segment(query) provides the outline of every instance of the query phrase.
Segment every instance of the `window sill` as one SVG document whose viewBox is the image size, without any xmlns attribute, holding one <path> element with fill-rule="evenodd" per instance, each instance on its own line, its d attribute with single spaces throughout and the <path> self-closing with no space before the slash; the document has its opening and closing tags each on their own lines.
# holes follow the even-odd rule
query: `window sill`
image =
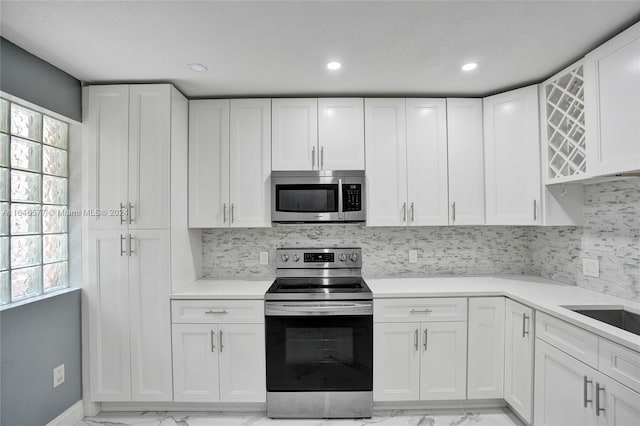
<svg viewBox="0 0 640 426">
<path fill-rule="evenodd" d="M 0 312 L 37 302 L 55 297 L 76 291 L 80 291 L 80 288 L 66 288 L 59 290 L 48 293 L 14 302 L 8 304 L 0 305 Z"/>
</svg>

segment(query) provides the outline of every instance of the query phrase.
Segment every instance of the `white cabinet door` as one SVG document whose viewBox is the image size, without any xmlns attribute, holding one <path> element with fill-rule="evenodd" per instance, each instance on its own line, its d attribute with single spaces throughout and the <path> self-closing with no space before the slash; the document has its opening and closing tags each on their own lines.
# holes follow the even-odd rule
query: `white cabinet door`
<svg viewBox="0 0 640 426">
<path fill-rule="evenodd" d="M 196 228 L 219 227 L 229 227 L 229 221 L 229 100 L 191 100 L 189 104 L 189 226 Z"/>
<path fill-rule="evenodd" d="M 265 227 L 270 226 L 270 182 L 269 178 L 271 170 L 271 99 L 232 99 L 230 105 L 229 193 L 230 211 L 230 227 Z"/>
<path fill-rule="evenodd" d="M 91 231 L 88 240 L 88 280 L 87 287 L 89 307 L 89 349 L 90 353 L 91 401 L 131 401 L 131 384 L 129 322 L 128 261 L 126 254 L 126 236 L 116 230 Z"/>
<path fill-rule="evenodd" d="M 406 134 L 407 180 L 408 224 L 420 226 L 447 225 L 448 221 L 447 145 L 447 130 L 446 101 L 442 99 L 406 99 Z"/>
<path fill-rule="evenodd" d="M 130 85 L 129 96 L 129 165 L 128 202 L 131 203 L 128 220 L 130 229 L 168 229 L 170 225 L 169 221 L 170 203 L 170 148 L 171 138 L 171 86 L 166 84 Z"/>
<path fill-rule="evenodd" d="M 442 400 L 465 399 L 466 395 L 467 322 L 435 322 L 435 323 L 421 323 L 421 341 L 420 348 L 422 355 L 420 370 L 420 400 Z"/>
<path fill-rule="evenodd" d="M 420 348 L 419 343 L 420 323 L 374 323 L 373 386 L 373 401 L 407 401 L 419 399 L 420 373 Z"/>
<path fill-rule="evenodd" d="M 219 356 L 220 390 L 220 402 L 266 402 L 265 336 L 264 331 L 264 324 L 219 324 L 218 344 Z"/>
<path fill-rule="evenodd" d="M 450 225 L 485 225 L 484 154 L 482 99 L 467 99 L 447 98 L 447 126 L 449 203 L 450 207 Z"/>
<path fill-rule="evenodd" d="M 504 358 L 504 339 L 505 301 L 504 297 L 478 297 L 469 299 L 468 338 L 468 374 L 467 395 L 468 399 L 503 398 Z"/>
<path fill-rule="evenodd" d="M 638 23 L 585 56 L 585 97 L 587 133 L 587 170 L 590 175 L 595 176 L 635 171 L 640 170 L 640 99 L 640 76 L 638 72 L 638 64 L 640 60 L 640 23 Z"/>
<path fill-rule="evenodd" d="M 540 198 L 540 175 L 538 109 L 538 93 L 536 85 L 523 88 L 484 98 L 485 171 L 486 175 L 486 224 L 491 225 L 533 225 L 538 223 Z"/>
<path fill-rule="evenodd" d="M 116 85 L 114 86 L 91 86 L 84 91 L 88 98 L 88 110 L 84 125 L 88 151 L 88 168 L 90 172 L 88 176 L 88 207 L 97 211 L 117 211 L 121 206 L 127 204 L 129 115 L 129 85 Z M 122 217 L 112 214 L 97 214 L 89 218 L 89 225 L 91 229 L 126 229 L 126 216 Z"/>
<path fill-rule="evenodd" d="M 129 282 L 129 295 L 131 342 L 131 381 L 133 401 L 172 401 L 172 395 L 170 309 L 169 298 L 171 291 L 170 230 L 137 230 L 130 233 Z"/>
<path fill-rule="evenodd" d="M 318 103 L 318 126 L 319 156 L 319 170 L 365 170 L 364 124 L 363 103 L 363 98 L 319 98 Z"/>
<path fill-rule="evenodd" d="M 367 194 L 367 226 L 402 226 L 407 224 L 407 177 L 406 170 L 407 162 L 406 139 L 405 99 L 370 98 L 365 100 L 365 122 Z"/>
<path fill-rule="evenodd" d="M 216 324 L 172 324 L 173 358 L 174 402 L 216 402 L 220 401 L 219 386 L 218 355 L 218 332 Z"/>
<path fill-rule="evenodd" d="M 315 170 L 319 164 L 318 139 L 318 100 L 314 98 L 281 98 L 272 100 L 272 127 L 271 170 Z"/>
<path fill-rule="evenodd" d="M 532 310 L 533 309 L 507 299 L 505 309 L 505 355 L 504 398 L 521 417 L 530 423 L 532 419 L 533 358 L 534 336 Z"/>
<path fill-rule="evenodd" d="M 604 375 L 600 374 L 599 381 L 595 383 L 598 385 L 600 393 L 597 408 L 601 409 L 596 418 L 598 426 L 632 426 L 637 425 L 640 421 L 640 394 L 615 381 Z"/>
<path fill-rule="evenodd" d="M 536 344 L 535 367 L 536 374 L 535 381 L 535 416 L 535 425 L 562 426 L 584 426 L 595 425 L 594 407 L 595 395 L 595 385 L 598 373 L 588 366 L 537 338 Z"/>
</svg>

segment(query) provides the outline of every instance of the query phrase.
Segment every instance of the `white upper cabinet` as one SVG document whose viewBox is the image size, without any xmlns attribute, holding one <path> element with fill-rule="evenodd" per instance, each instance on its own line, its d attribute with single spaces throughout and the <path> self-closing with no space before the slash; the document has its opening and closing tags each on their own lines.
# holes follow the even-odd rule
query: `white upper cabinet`
<svg viewBox="0 0 640 426">
<path fill-rule="evenodd" d="M 485 171 L 486 209 L 486 224 L 491 225 L 534 225 L 540 222 L 540 171 L 538 117 L 538 93 L 536 85 L 523 88 L 484 98 Z"/>
<path fill-rule="evenodd" d="M 270 178 L 271 130 L 271 104 L 269 99 L 233 99 L 230 105 L 229 190 L 230 216 L 230 227 L 261 227 L 270 226 Z"/>
<path fill-rule="evenodd" d="M 169 195 L 170 171 L 171 106 L 172 87 L 165 84 L 142 84 L 138 85 L 92 86 L 88 88 L 89 104 L 88 118 L 85 126 L 89 151 L 89 208 L 108 212 L 97 216 L 89 222 L 92 229 L 165 229 L 169 227 L 170 200 Z M 122 216 L 113 213 L 123 211 Z"/>
<path fill-rule="evenodd" d="M 295 98 L 291 99 L 281 98 L 272 100 L 272 146 L 271 150 L 272 160 L 272 170 L 316 170 L 318 159 L 318 100 L 314 98 Z"/>
<path fill-rule="evenodd" d="M 319 152 L 319 170 L 365 170 L 363 98 L 318 98 L 318 130 Z"/>
<path fill-rule="evenodd" d="M 439 99 L 399 99 L 373 98 L 365 100 L 365 122 L 367 177 L 368 190 L 367 225 L 371 226 L 438 225 L 448 225 L 447 161 L 446 132 L 446 101 Z"/>
<path fill-rule="evenodd" d="M 272 170 L 361 170 L 365 169 L 364 154 L 364 119 L 362 98 L 282 98 L 272 100 Z"/>
<path fill-rule="evenodd" d="M 407 221 L 409 225 L 423 226 L 430 225 L 448 225 L 447 156 L 447 132 L 446 101 L 442 99 L 406 99 L 407 183 Z"/>
<path fill-rule="evenodd" d="M 406 165 L 407 161 L 405 99 L 379 98 L 381 99 L 365 99 L 365 131 L 367 194 L 367 226 L 401 226 L 406 225 L 407 213 L 406 209 L 407 189 L 406 182 L 407 176 Z"/>
<path fill-rule="evenodd" d="M 270 201 L 271 127 L 270 99 L 235 99 L 233 100 L 198 100 L 190 101 L 189 133 L 189 226 L 193 228 L 220 227 L 255 227 L 270 226 Z"/>
<path fill-rule="evenodd" d="M 589 53 L 585 59 L 585 93 L 587 128 L 587 168 L 591 176 L 597 176 L 636 171 L 640 170 L 640 66 L 640 22 Z"/>
<path fill-rule="evenodd" d="M 482 99 L 469 99 L 447 98 L 448 168 L 449 202 L 450 208 L 449 213 L 450 225 L 483 225 L 485 221 L 484 153 L 483 138 L 483 124 Z"/>
<path fill-rule="evenodd" d="M 228 226 L 226 203 L 229 197 L 229 100 L 191 100 L 189 104 L 189 227 L 219 227 Z"/>
</svg>

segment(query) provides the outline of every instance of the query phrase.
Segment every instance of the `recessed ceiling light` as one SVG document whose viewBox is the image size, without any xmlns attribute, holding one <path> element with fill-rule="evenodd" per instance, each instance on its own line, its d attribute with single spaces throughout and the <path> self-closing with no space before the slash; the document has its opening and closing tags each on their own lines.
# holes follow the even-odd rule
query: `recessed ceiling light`
<svg viewBox="0 0 640 426">
<path fill-rule="evenodd" d="M 332 61 L 327 64 L 327 68 L 330 70 L 336 70 L 340 69 L 342 65 L 341 64 L 340 62 Z"/>
<path fill-rule="evenodd" d="M 474 62 L 470 62 L 463 65 L 462 68 L 463 71 L 471 71 L 477 68 L 478 66 L 478 64 Z"/>
<path fill-rule="evenodd" d="M 204 65 L 199 63 L 189 63 L 188 66 L 192 71 L 197 72 L 205 72 L 209 69 Z"/>
</svg>

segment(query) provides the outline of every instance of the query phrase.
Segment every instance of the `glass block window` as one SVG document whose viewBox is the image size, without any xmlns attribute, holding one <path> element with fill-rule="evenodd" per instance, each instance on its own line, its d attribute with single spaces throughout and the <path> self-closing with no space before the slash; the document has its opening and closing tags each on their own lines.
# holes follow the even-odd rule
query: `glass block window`
<svg viewBox="0 0 640 426">
<path fill-rule="evenodd" d="M 0 98 L 0 304 L 10 303 L 68 287 L 68 124 L 13 102 Z"/>
</svg>

